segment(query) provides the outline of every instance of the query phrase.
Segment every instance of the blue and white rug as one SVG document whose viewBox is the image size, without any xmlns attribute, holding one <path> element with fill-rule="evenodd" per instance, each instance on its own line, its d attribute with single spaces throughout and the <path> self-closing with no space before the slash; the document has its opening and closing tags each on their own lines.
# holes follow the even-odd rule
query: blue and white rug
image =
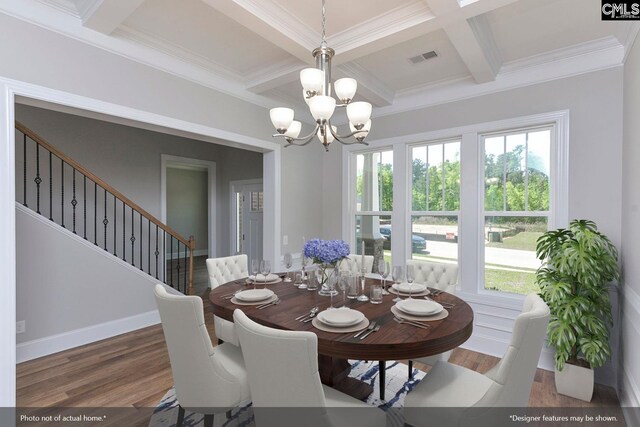
<svg viewBox="0 0 640 427">
<path fill-rule="evenodd" d="M 379 399 L 379 369 L 377 361 L 350 361 L 353 367 L 349 376 L 371 384 L 375 390 L 368 398 L 366 403 L 387 412 L 389 425 L 400 427 L 404 425 L 401 408 L 403 407 L 405 397 L 426 374 L 418 369 L 414 369 L 414 375 L 412 380 L 407 380 L 407 365 L 393 361 L 387 362 L 386 371 L 386 387 L 385 396 L 387 400 L 383 401 Z M 153 427 L 174 427 L 177 419 L 177 403 L 174 390 L 172 387 L 160 401 L 153 414 L 149 425 Z M 230 420 L 223 415 L 215 417 L 214 425 L 223 427 L 232 426 L 254 427 L 251 404 L 233 409 Z M 183 423 L 183 427 L 199 427 L 203 425 L 203 415 L 187 411 Z"/>
</svg>

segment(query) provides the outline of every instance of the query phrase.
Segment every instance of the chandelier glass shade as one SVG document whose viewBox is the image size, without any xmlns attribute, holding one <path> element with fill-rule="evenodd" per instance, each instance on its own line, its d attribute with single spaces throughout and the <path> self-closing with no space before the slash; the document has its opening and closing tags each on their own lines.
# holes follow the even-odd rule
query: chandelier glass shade
<svg viewBox="0 0 640 427">
<path fill-rule="evenodd" d="M 368 145 L 364 140 L 371 128 L 371 119 L 372 105 L 367 102 L 353 102 L 357 87 L 357 81 L 352 78 L 342 78 L 331 83 L 331 61 L 335 51 L 327 46 L 325 27 L 325 1 L 322 0 L 322 41 L 320 46 L 311 52 L 316 61 L 316 68 L 304 68 L 300 73 L 300 80 L 303 90 L 303 97 L 315 122 L 315 127 L 308 135 L 300 137 L 302 126 L 301 122 L 294 120 L 294 109 L 279 106 L 270 110 L 270 118 L 277 132 L 272 136 L 285 138 L 287 145 L 303 146 L 308 144 L 317 136 L 327 151 L 331 143 L 335 140 L 345 145 L 358 144 Z M 331 125 L 331 120 L 336 108 L 346 108 L 350 132 L 344 135 L 338 135 L 336 126 Z M 332 96 L 332 85 L 337 99 Z"/>
</svg>

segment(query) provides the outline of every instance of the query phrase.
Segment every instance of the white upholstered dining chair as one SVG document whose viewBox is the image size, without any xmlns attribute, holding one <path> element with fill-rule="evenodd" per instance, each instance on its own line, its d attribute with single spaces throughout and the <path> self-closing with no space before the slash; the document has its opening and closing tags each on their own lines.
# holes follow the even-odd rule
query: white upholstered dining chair
<svg viewBox="0 0 640 427">
<path fill-rule="evenodd" d="M 312 332 L 279 330 L 263 326 L 249 319 L 239 308 L 234 313 L 234 320 L 245 360 L 257 426 L 323 426 L 327 427 L 336 426 L 386 426 L 386 415 L 382 411 L 327 386 L 321 384 L 318 367 L 317 336 Z"/>
<path fill-rule="evenodd" d="M 413 283 L 420 283 L 432 288 L 438 289 L 455 295 L 458 278 L 458 264 L 438 263 L 416 260 L 407 260 L 407 265 L 413 265 L 415 278 Z M 409 378 L 411 378 L 413 373 L 413 361 L 419 362 L 428 365 L 434 365 L 439 361 L 448 361 L 451 355 L 453 350 L 450 350 L 443 353 L 412 360 L 409 360 Z"/>
<path fill-rule="evenodd" d="M 491 416 L 491 412 L 468 409 L 480 407 L 526 407 L 528 402 L 550 315 L 549 308 L 537 294 L 531 294 L 526 297 L 521 314 L 515 320 L 510 344 L 502 360 L 484 375 L 463 367 L 440 361 L 433 367 L 429 373 L 406 397 L 404 413 L 406 423 L 415 427 L 439 425 L 463 426 L 492 425 L 492 420 L 482 418 Z M 425 417 L 425 412 L 419 408 L 457 407 L 454 411 L 438 411 L 437 415 L 442 419 L 435 420 L 431 417 Z M 458 408 L 468 408 L 463 411 Z"/>
<path fill-rule="evenodd" d="M 227 282 L 244 278 L 248 276 L 248 259 L 246 254 L 242 254 L 232 256 L 216 258 L 208 258 L 206 262 L 209 278 L 209 287 L 213 289 Z M 238 346 L 239 344 L 237 336 L 235 332 L 233 323 L 214 315 L 215 334 L 221 342 L 226 342 Z"/>
<path fill-rule="evenodd" d="M 339 266 L 341 271 L 350 271 L 354 273 L 360 273 L 362 266 L 362 259 L 361 255 L 354 254 L 350 254 L 341 262 Z M 366 273 L 370 273 L 373 271 L 374 255 L 365 255 L 365 261 L 364 261 Z"/>
<path fill-rule="evenodd" d="M 241 350 L 236 346 L 226 343 L 213 347 L 205 323 L 202 298 L 195 296 L 174 295 L 167 292 L 163 285 L 157 284 L 154 290 L 169 355 L 176 395 L 179 406 L 177 427 L 181 426 L 186 409 L 205 415 L 205 427 L 212 426 L 214 414 L 224 412 L 250 399 L 248 381 Z"/>
</svg>

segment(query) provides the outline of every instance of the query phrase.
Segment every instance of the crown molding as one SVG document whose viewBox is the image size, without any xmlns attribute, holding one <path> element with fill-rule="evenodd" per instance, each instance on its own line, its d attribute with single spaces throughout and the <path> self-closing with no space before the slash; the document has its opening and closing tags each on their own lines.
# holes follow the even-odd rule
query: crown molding
<svg viewBox="0 0 640 427">
<path fill-rule="evenodd" d="M 424 1 L 415 1 L 406 5 L 391 10 L 336 34 L 327 38 L 327 42 L 335 51 L 337 55 L 354 50 L 364 45 L 416 26 L 435 18 L 435 16 L 429 9 Z"/>
<path fill-rule="evenodd" d="M 298 78 L 299 71 L 307 65 L 292 56 L 291 58 L 261 68 L 246 75 L 244 80 L 246 89 L 254 93 L 261 93 L 287 83 L 294 81 Z"/>
<path fill-rule="evenodd" d="M 73 1 L 69 0 L 35 0 L 42 4 L 57 10 L 71 16 L 75 18 L 81 19 L 81 14 L 77 6 Z"/>
<path fill-rule="evenodd" d="M 624 57 L 623 62 L 626 62 L 626 59 L 640 31 L 640 23 L 631 22 L 627 22 L 622 31 L 619 38 L 620 42 L 625 48 L 625 53 Z"/>
<path fill-rule="evenodd" d="M 80 16 L 83 22 L 84 23 L 88 18 L 92 16 L 102 3 L 103 0 L 78 0 L 77 8 Z"/>
<path fill-rule="evenodd" d="M 615 37 L 611 36 L 605 38 L 506 63 L 502 67 L 495 81 L 480 84 L 476 84 L 471 77 L 459 78 L 419 87 L 397 93 L 393 105 L 374 109 L 373 117 L 380 117 L 476 97 L 564 78 L 616 67 L 622 66 L 624 55 L 624 47 Z"/>
<path fill-rule="evenodd" d="M 128 59 L 209 88 L 244 101 L 266 108 L 274 107 L 274 101 L 265 97 L 248 92 L 242 83 L 213 72 L 170 54 L 136 44 L 129 40 L 122 38 L 110 36 L 84 27 L 80 19 L 39 1 L 26 1 L 16 2 L 9 0 L 0 0 L 0 12 L 26 22 Z M 47 2 L 61 0 L 43 0 Z"/>
<path fill-rule="evenodd" d="M 237 4 L 272 27 L 300 45 L 310 52 L 317 47 L 321 39 L 321 35 L 312 30 L 303 22 L 298 19 L 289 11 L 274 0 L 232 0 Z"/>
<path fill-rule="evenodd" d="M 133 28 L 126 25 L 121 25 L 110 35 L 135 43 L 139 44 L 186 62 L 228 79 L 241 80 L 242 76 L 234 71 L 202 55 L 198 54 L 179 45 L 171 42 L 159 36 L 143 30 Z"/>
</svg>

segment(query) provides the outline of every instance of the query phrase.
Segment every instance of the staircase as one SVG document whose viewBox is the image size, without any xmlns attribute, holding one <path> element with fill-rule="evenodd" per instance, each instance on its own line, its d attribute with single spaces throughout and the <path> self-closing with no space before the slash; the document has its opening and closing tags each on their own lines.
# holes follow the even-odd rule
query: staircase
<svg viewBox="0 0 640 427">
<path fill-rule="evenodd" d="M 101 248 L 114 256 L 160 281 L 185 294 L 193 294 L 193 255 L 196 240 L 191 236 L 186 239 L 100 178 L 50 144 L 23 124 L 16 122 L 16 171 L 20 176 L 16 177 L 16 201 L 60 226 Z"/>
</svg>

